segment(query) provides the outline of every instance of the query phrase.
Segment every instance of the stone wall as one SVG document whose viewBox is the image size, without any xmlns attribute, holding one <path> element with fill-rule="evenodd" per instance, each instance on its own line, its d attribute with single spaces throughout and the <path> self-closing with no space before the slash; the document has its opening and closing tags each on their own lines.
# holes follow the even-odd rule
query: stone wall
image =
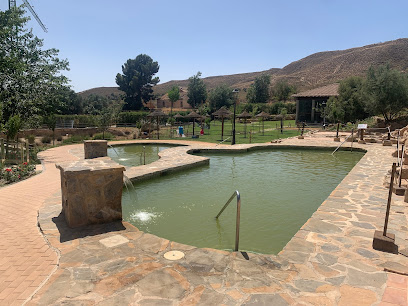
<svg viewBox="0 0 408 306">
<path fill-rule="evenodd" d="M 86 140 L 85 142 L 84 140 L 84 145 L 85 159 L 91 159 L 99 157 L 106 157 L 107 155 L 107 141 L 105 140 Z"/>
<path fill-rule="evenodd" d="M 55 165 L 60 169 L 61 178 L 62 200 L 62 209 L 68 226 L 72 228 L 92 224 L 106 223 L 118 220 L 122 220 L 122 209 L 121 204 L 123 184 L 123 172 L 125 168 L 108 158 L 99 158 L 90 160 L 83 160 Z"/>
</svg>

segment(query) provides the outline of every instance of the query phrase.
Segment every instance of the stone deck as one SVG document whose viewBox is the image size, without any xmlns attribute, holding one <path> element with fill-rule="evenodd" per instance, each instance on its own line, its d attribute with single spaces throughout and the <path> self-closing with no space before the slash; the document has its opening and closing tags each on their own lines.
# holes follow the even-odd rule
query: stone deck
<svg viewBox="0 0 408 306">
<path fill-rule="evenodd" d="M 28 303 L 44 305 L 65 303 L 83 305 L 119 305 L 132 303 L 138 305 L 350 305 L 407 305 L 407 277 L 384 270 L 408 273 L 408 258 L 400 254 L 389 254 L 373 250 L 371 246 L 374 230 L 382 229 L 388 192 L 383 186 L 383 180 L 393 161 L 390 153 L 396 149 L 375 144 L 358 145 L 368 152 L 278 255 L 270 255 L 233 253 L 211 249 L 201 249 L 176 243 L 140 231 L 126 222 L 84 227 L 73 230 L 67 227 L 61 213 L 61 194 L 54 190 L 46 200 L 39 213 L 39 225 L 48 243 L 57 250 L 58 261 L 56 270 Z M 149 165 L 127 169 L 126 173 L 133 181 L 208 162 L 206 158 L 188 155 L 187 151 L 213 149 L 214 145 L 199 143 L 181 142 L 192 146 L 171 148 L 160 153 L 161 159 Z M 407 208 L 401 197 L 394 196 L 389 228 L 390 232 L 396 234 L 396 241 L 402 251 L 407 246 Z M 280 147 L 285 146 L 334 147 L 338 145 L 332 138 L 318 136 L 303 139 L 288 139 L 276 144 L 224 146 L 217 146 L 217 150 L 245 150 L 267 146 Z M 185 252 L 185 257 L 175 261 L 166 260 L 162 255 L 171 249 Z M 65 149 L 79 158 L 83 152 L 77 145 Z"/>
</svg>

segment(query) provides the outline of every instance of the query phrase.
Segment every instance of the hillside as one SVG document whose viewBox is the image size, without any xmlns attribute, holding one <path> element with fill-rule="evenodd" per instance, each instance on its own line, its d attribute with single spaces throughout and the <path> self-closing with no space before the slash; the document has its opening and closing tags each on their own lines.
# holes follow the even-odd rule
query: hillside
<svg viewBox="0 0 408 306">
<path fill-rule="evenodd" d="M 378 65 L 388 63 L 394 68 L 404 72 L 408 71 L 408 38 L 405 38 L 396 40 L 344 50 L 319 52 L 311 55 L 289 64 L 281 69 L 275 68 L 263 71 L 230 75 L 208 77 L 203 79 L 209 90 L 220 84 L 225 84 L 234 88 L 248 88 L 257 76 L 265 73 L 271 75 L 272 84 L 283 79 L 298 87 L 298 90 L 304 90 L 333 83 L 353 75 L 364 75 L 371 65 Z M 187 87 L 189 80 L 174 80 L 155 86 L 154 90 L 157 95 L 164 95 L 174 84 L 183 87 Z M 92 94 L 104 95 L 117 94 L 121 92 L 115 87 L 101 87 L 87 90 L 78 94 L 85 96 Z"/>
</svg>

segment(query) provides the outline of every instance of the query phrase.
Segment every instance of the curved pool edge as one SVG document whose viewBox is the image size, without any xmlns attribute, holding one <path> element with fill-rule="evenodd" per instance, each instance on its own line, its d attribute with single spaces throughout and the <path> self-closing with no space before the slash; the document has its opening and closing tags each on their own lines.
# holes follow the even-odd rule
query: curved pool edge
<svg viewBox="0 0 408 306">
<path fill-rule="evenodd" d="M 209 157 L 198 156 L 193 154 L 202 152 L 209 153 L 243 153 L 257 150 L 290 149 L 323 150 L 333 150 L 337 148 L 337 145 L 328 146 L 322 143 L 313 145 L 301 144 L 269 143 L 265 143 L 247 144 L 230 146 L 224 145 L 217 146 L 214 144 L 208 147 L 208 143 L 196 143 L 188 145 L 184 141 L 177 145 L 177 141 L 168 142 L 164 140 L 159 142 L 153 141 L 148 141 L 126 142 L 126 145 L 139 144 L 167 144 L 176 145 L 175 147 L 165 149 L 158 153 L 160 159 L 147 165 L 132 167 L 126 167 L 126 177 L 133 182 L 138 182 L 161 176 L 169 173 L 176 172 L 204 165 L 208 165 L 210 161 Z M 356 151 L 365 153 L 368 151 L 363 147 L 357 147 L 352 148 Z M 349 148 L 341 148 L 341 150 L 349 150 Z M 122 145 L 120 142 L 116 146 Z"/>
<path fill-rule="evenodd" d="M 370 249 L 373 231 L 382 227 L 382 216 L 384 212 L 387 192 L 382 185 L 382 181 L 392 162 L 391 152 L 396 148 L 377 145 L 356 145 L 355 147 L 367 152 L 296 234 L 292 238 L 278 255 L 257 254 L 251 255 L 250 261 L 260 265 L 263 270 L 265 266 L 265 261 L 261 262 L 261 257 L 273 262 L 276 258 L 277 264 L 268 273 L 275 274 L 284 271 L 291 271 L 295 276 L 279 280 L 285 292 L 289 292 L 292 297 L 299 297 L 305 293 L 309 295 L 319 295 L 323 292 L 336 292 L 337 296 L 347 295 L 340 289 L 346 286 L 371 295 L 376 301 L 380 301 L 384 293 L 387 276 L 380 265 L 392 260 L 391 255 Z M 295 139 L 277 144 L 253 144 L 250 149 L 245 145 L 239 145 L 235 147 L 220 147 L 218 151 L 245 151 L 253 149 L 296 147 L 301 148 L 335 148 L 335 145 L 321 141 L 317 143 L 304 141 L 296 143 Z M 171 242 L 167 242 L 166 247 L 159 249 L 158 254 L 171 249 L 186 248 L 186 255 L 198 248 Z M 196 150 L 207 150 L 203 145 L 192 145 L 180 154 L 181 158 L 195 156 L 189 154 Z M 243 259 L 239 252 L 226 255 L 224 251 L 208 249 L 199 250 L 210 250 L 211 254 L 223 254 L 240 263 Z M 152 172 L 160 171 L 158 165 L 153 164 L 160 162 L 162 158 L 172 154 L 166 152 L 173 148 L 162 151 L 164 156 L 158 161 L 150 164 Z M 259 294 L 266 291 L 259 291 L 261 287 L 257 287 L 252 291 L 240 291 L 246 294 L 252 292 Z M 150 234 L 142 233 L 148 237 L 154 237 L 162 242 L 167 240 Z M 278 267 L 281 263 L 290 263 L 290 267 L 282 269 Z M 406 207 L 397 201 L 397 206 L 403 211 L 407 212 Z M 354 266 L 353 262 L 363 263 L 367 268 Z M 360 219 L 360 215 L 368 217 L 372 216 L 370 221 Z M 397 234 L 395 227 L 392 223 L 389 229 Z M 407 235 L 406 231 L 397 235 L 397 239 L 401 240 L 401 234 Z M 370 282 L 364 278 L 370 279 L 375 278 L 377 283 Z M 154 256 L 148 251 L 143 251 L 149 256 Z M 164 167 L 163 171 L 170 170 Z M 342 250 L 336 252 L 336 248 Z M 282 292 L 279 290 L 270 292 Z M 44 232 L 46 236 L 47 227 Z M 145 166 L 134 167 L 140 168 Z"/>
</svg>

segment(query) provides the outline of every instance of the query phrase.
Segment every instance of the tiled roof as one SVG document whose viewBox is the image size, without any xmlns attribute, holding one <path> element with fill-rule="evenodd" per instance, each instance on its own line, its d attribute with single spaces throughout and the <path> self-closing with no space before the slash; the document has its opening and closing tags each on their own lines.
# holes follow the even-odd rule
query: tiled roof
<svg viewBox="0 0 408 306">
<path fill-rule="evenodd" d="M 292 96 L 297 98 L 302 97 L 323 97 L 338 96 L 338 91 L 339 85 L 340 84 L 337 83 L 333 84 L 317 88 L 306 91 L 296 94 L 292 95 Z"/>
</svg>

